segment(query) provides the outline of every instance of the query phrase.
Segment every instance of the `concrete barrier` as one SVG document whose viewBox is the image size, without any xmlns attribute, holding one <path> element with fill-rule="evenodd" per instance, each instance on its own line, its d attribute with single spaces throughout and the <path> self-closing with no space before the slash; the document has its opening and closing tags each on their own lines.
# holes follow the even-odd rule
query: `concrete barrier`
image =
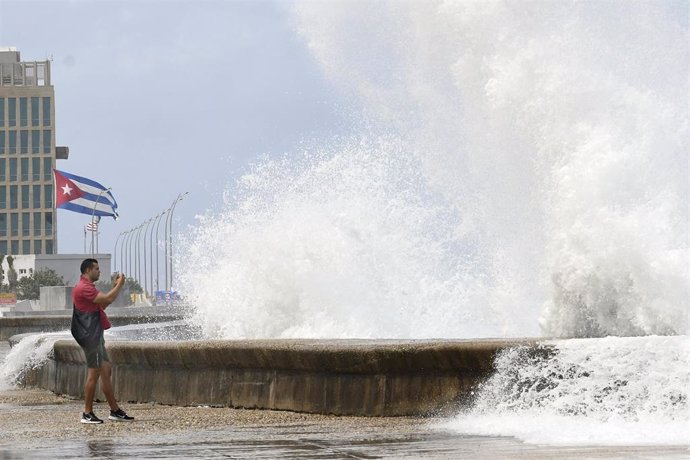
<svg viewBox="0 0 690 460">
<path fill-rule="evenodd" d="M 455 408 L 469 393 L 472 388 L 491 374 L 496 353 L 505 348 L 518 345 L 534 345 L 534 340 L 427 341 L 375 340 L 267 340 L 245 341 L 112 342 L 106 345 L 113 364 L 113 382 L 118 400 L 133 402 L 154 402 L 179 406 L 204 405 L 283 410 L 342 415 L 395 416 L 428 414 Z M 83 352 L 72 340 L 58 340 L 54 346 L 54 355 L 43 368 L 30 372 L 26 383 L 82 399 L 86 370 Z"/>
</svg>

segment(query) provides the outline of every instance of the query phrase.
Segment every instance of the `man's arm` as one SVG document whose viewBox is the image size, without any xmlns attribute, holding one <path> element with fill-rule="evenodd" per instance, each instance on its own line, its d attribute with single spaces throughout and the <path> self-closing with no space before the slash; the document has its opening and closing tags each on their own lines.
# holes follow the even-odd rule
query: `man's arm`
<svg viewBox="0 0 690 460">
<path fill-rule="evenodd" d="M 119 293 L 125 282 L 125 274 L 120 273 L 116 279 L 113 288 L 109 292 L 105 293 L 99 292 L 93 301 L 95 303 L 99 305 L 104 309 L 112 303 L 116 298 Z"/>
</svg>

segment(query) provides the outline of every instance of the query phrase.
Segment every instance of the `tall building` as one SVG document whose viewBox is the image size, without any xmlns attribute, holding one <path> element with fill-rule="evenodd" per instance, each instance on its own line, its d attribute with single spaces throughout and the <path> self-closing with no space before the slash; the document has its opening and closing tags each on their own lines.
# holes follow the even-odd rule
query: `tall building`
<svg viewBox="0 0 690 460">
<path fill-rule="evenodd" d="M 21 61 L 19 52 L 14 48 L 0 47 L 0 255 L 57 254 L 57 223 L 52 174 L 57 159 L 68 159 L 68 148 L 55 146 L 55 108 L 54 89 L 51 83 L 50 61 Z"/>
</svg>

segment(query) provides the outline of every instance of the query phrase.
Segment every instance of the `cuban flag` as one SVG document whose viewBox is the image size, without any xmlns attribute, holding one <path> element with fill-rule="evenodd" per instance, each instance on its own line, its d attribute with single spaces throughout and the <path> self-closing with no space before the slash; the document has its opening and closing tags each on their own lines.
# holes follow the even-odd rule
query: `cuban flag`
<svg viewBox="0 0 690 460">
<path fill-rule="evenodd" d="M 56 207 L 76 212 L 100 217 L 105 216 L 110 216 L 117 220 L 118 215 L 117 210 L 118 205 L 110 190 L 93 180 L 57 170 L 54 170 L 55 186 Z"/>
</svg>

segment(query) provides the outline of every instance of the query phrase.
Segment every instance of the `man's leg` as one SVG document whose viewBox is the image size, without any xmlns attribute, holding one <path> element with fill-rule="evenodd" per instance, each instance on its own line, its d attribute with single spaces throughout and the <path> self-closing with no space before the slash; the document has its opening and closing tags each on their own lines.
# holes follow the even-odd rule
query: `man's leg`
<svg viewBox="0 0 690 460">
<path fill-rule="evenodd" d="M 103 361 L 101 365 L 100 371 L 101 377 L 101 388 L 112 411 L 116 411 L 119 407 L 115 398 L 113 388 L 111 377 L 112 375 L 112 367 L 110 361 Z"/>
<path fill-rule="evenodd" d="M 101 368 L 87 368 L 87 376 L 85 384 L 85 407 L 84 411 L 87 415 L 93 411 L 93 401 L 97 382 L 101 373 Z"/>
</svg>

